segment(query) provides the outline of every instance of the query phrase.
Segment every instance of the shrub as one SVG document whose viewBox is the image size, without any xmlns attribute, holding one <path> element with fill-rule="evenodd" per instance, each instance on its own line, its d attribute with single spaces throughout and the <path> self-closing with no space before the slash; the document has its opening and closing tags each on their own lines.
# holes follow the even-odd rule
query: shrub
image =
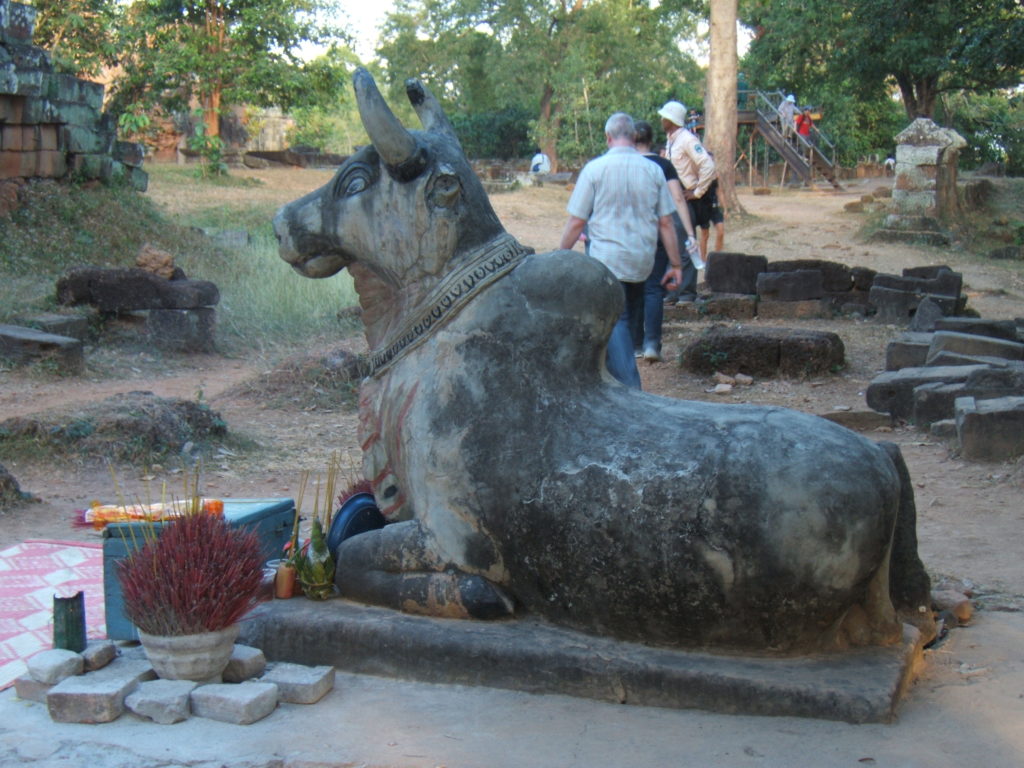
<svg viewBox="0 0 1024 768">
<path fill-rule="evenodd" d="M 154 635 L 177 636 L 222 630 L 237 622 L 257 604 L 262 580 L 263 557 L 256 532 L 232 528 L 223 517 L 199 512 L 192 512 L 173 522 L 148 530 L 146 545 L 118 563 L 118 575 L 123 591 L 125 615 L 143 632 Z"/>
</svg>

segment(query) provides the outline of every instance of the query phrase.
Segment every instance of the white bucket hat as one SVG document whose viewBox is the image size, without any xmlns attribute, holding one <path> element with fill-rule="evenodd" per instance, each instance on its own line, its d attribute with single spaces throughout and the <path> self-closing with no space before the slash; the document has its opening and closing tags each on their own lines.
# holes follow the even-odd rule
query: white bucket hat
<svg viewBox="0 0 1024 768">
<path fill-rule="evenodd" d="M 659 116 L 668 120 L 678 126 L 684 126 L 687 121 L 687 111 L 685 105 L 677 101 L 669 101 L 658 112 Z"/>
<path fill-rule="evenodd" d="M 791 94 L 786 97 L 786 101 L 793 103 L 796 103 L 796 100 L 795 95 Z"/>
</svg>

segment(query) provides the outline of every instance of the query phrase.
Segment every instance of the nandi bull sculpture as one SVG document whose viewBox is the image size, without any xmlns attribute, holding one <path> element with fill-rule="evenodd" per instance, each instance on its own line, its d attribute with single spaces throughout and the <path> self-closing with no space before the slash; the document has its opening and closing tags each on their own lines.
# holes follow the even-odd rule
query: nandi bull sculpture
<svg viewBox="0 0 1024 768">
<path fill-rule="evenodd" d="M 382 511 L 392 525 L 348 539 L 340 546 L 337 583 L 344 596 L 401 610 L 448 617 L 495 618 L 522 611 L 586 632 L 670 646 L 797 651 L 896 641 L 901 634 L 890 591 L 899 608 L 918 609 L 929 585 L 917 556 L 912 494 L 899 453 L 816 417 L 780 408 L 706 404 L 657 397 L 620 386 L 603 370 L 604 348 L 621 306 L 621 289 L 603 265 L 581 253 L 562 251 L 537 255 L 504 232 L 438 103 L 419 82 L 405 86 L 425 130 L 408 132 L 390 111 L 366 70 L 353 76 L 361 116 L 373 144 L 352 155 L 328 185 L 282 208 L 274 222 L 283 258 L 304 276 L 322 278 L 349 268 L 360 300 L 373 369 L 360 390 L 360 426 L 365 471 Z"/>
</svg>

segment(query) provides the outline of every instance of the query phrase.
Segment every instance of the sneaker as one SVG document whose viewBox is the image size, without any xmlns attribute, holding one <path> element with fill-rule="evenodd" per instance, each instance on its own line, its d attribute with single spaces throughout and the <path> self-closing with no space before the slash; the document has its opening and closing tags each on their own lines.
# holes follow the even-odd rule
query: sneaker
<svg viewBox="0 0 1024 768">
<path fill-rule="evenodd" d="M 638 348 L 634 350 L 634 355 L 636 359 L 638 359 L 643 358 L 645 354 L 644 350 Z"/>
<path fill-rule="evenodd" d="M 655 346 L 651 345 L 646 347 L 643 352 L 643 359 L 649 363 L 662 362 L 662 357 L 660 351 Z"/>
</svg>

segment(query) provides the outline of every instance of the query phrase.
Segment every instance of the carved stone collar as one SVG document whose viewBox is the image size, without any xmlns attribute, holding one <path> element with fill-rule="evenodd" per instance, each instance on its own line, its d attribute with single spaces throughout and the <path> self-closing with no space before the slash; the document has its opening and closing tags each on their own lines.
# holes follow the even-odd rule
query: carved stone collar
<svg viewBox="0 0 1024 768">
<path fill-rule="evenodd" d="M 377 350 L 370 353 L 371 375 L 378 376 L 406 353 L 423 343 L 432 333 L 456 315 L 482 290 L 517 266 L 525 256 L 533 253 L 533 249 L 522 246 L 509 234 L 503 233 L 469 256 L 464 264 L 443 277 L 419 305 L 409 313 L 406 322 L 386 339 Z"/>
</svg>

